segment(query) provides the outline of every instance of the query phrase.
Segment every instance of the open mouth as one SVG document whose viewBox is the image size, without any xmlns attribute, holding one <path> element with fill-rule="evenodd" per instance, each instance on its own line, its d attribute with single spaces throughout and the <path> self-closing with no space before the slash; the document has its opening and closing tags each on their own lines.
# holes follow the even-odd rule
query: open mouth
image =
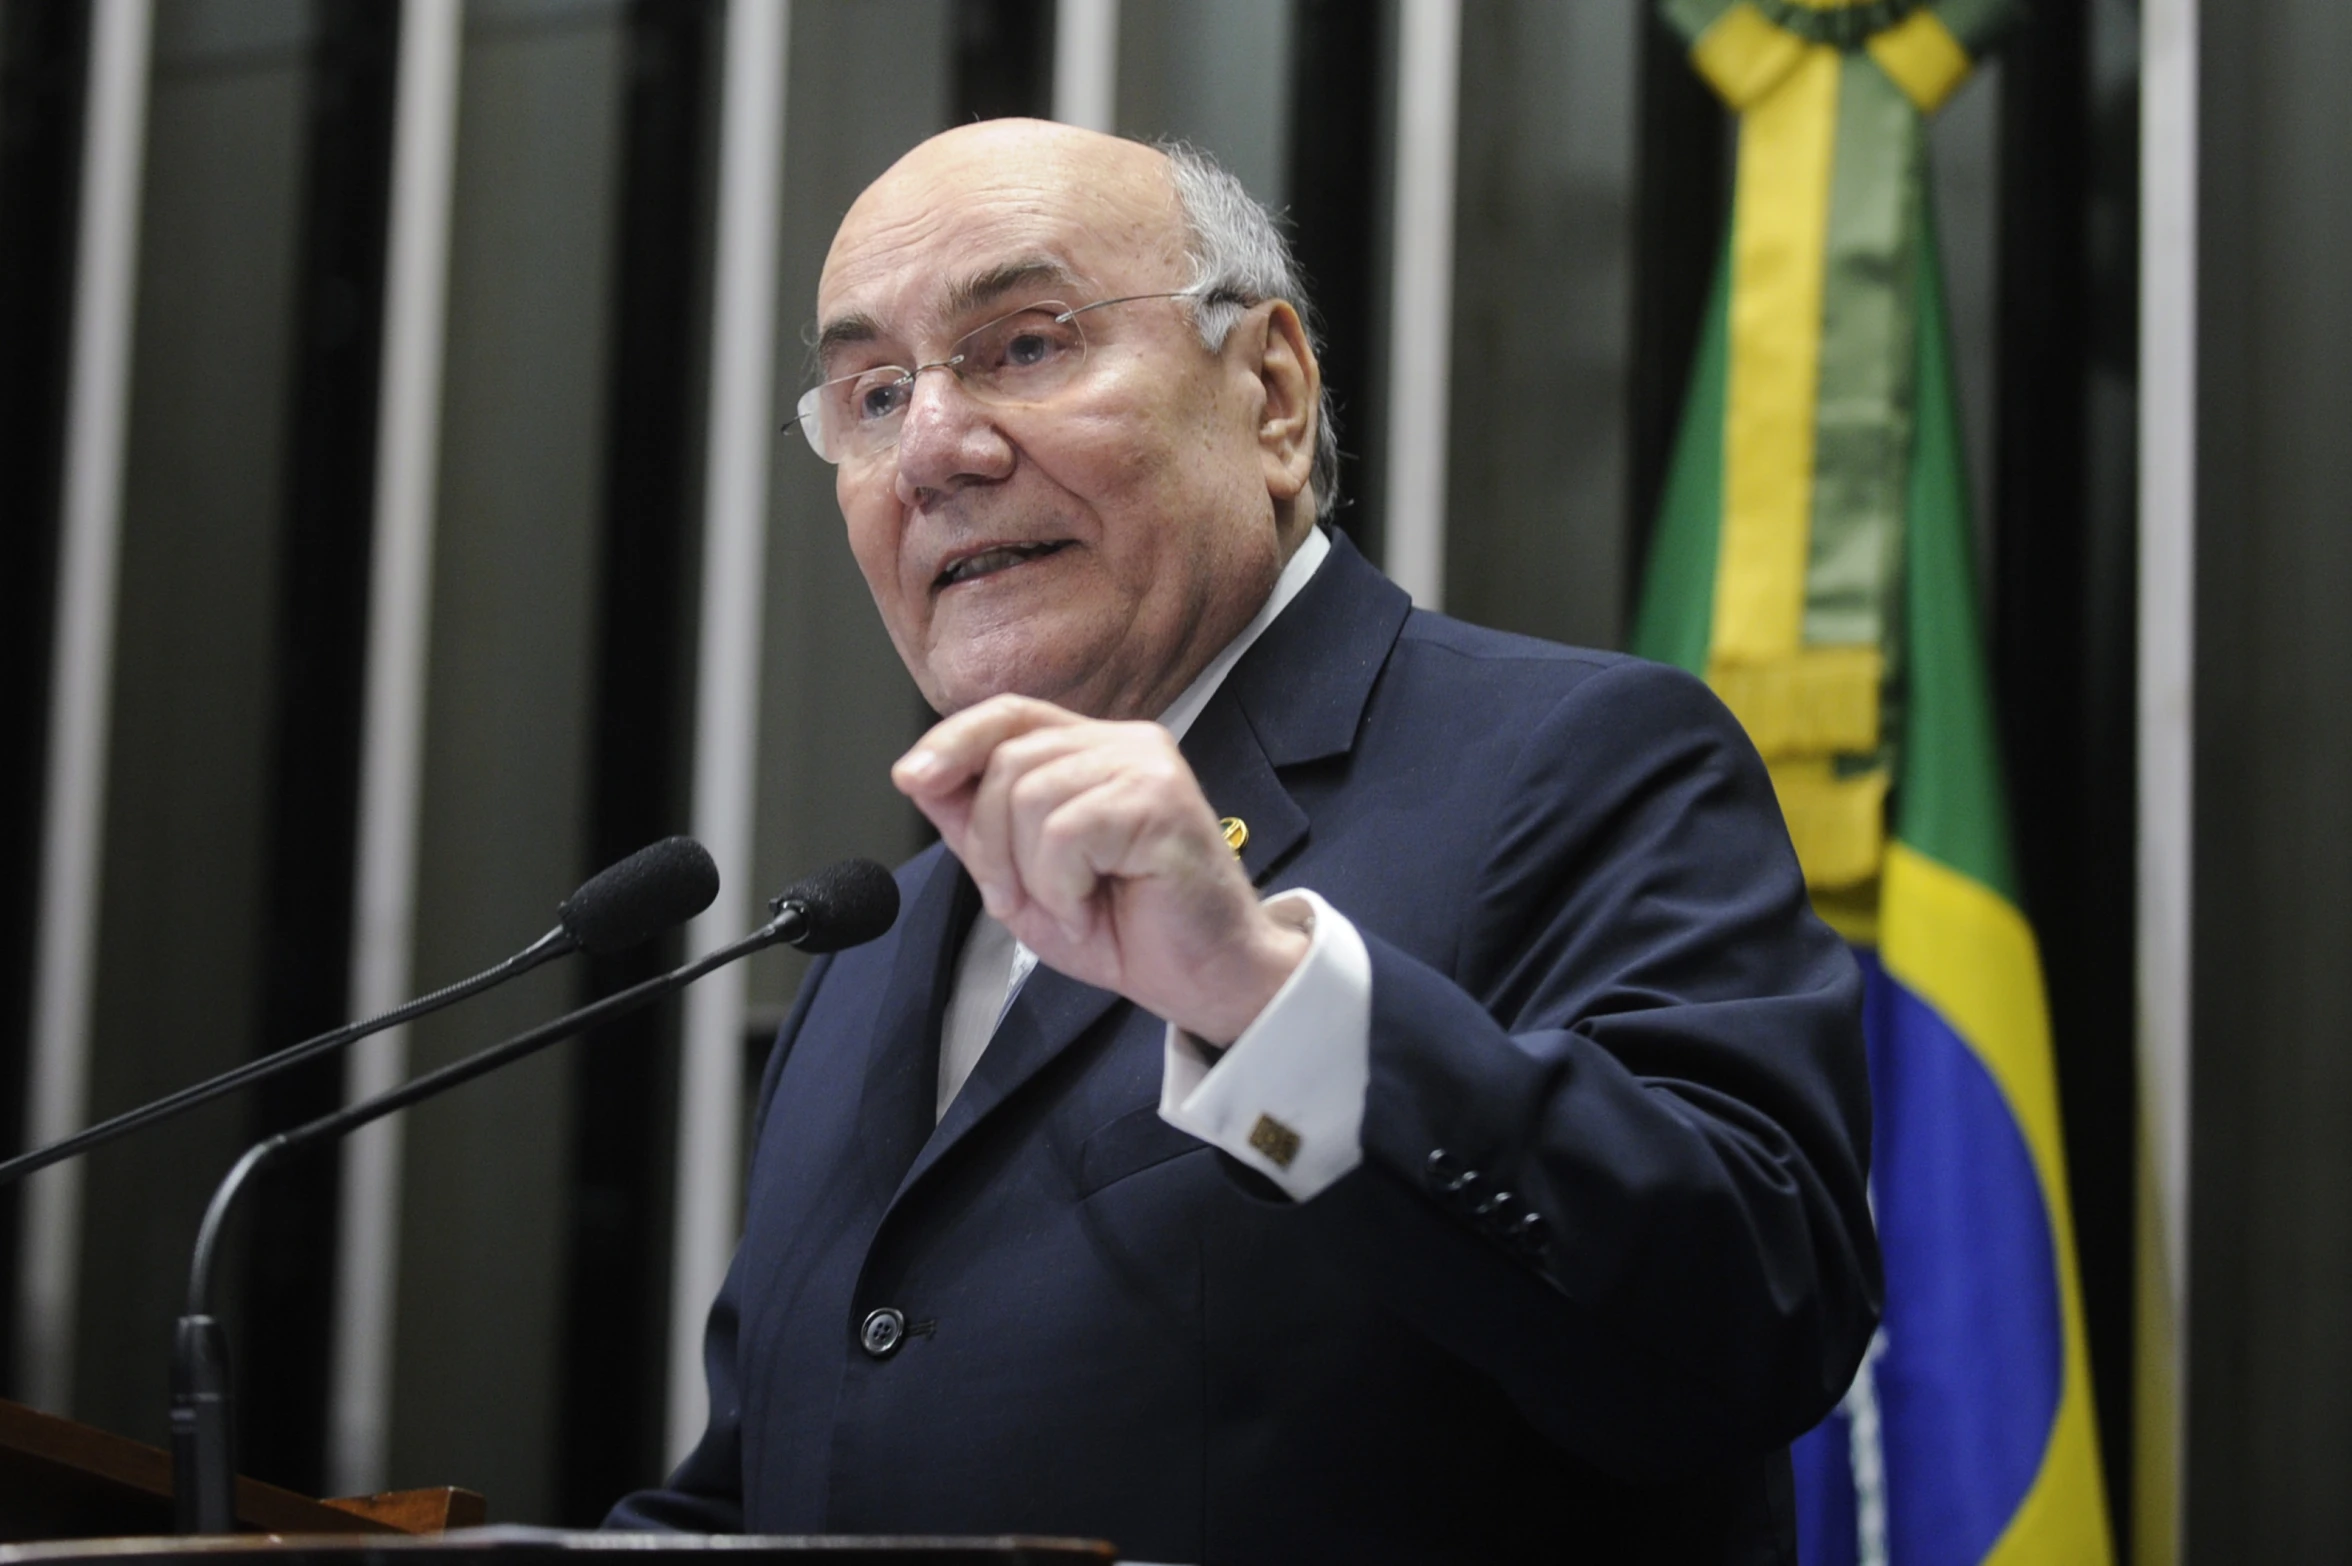
<svg viewBox="0 0 2352 1566">
<path fill-rule="evenodd" d="M 990 575 L 1058 552 L 1068 544 L 1066 540 L 992 547 L 955 560 L 939 573 L 934 582 L 935 591 Z"/>
</svg>

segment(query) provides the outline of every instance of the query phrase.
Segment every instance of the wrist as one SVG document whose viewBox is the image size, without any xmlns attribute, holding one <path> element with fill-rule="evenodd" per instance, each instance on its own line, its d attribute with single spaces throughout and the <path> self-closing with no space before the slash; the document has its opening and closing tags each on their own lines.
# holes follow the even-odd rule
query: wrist
<svg viewBox="0 0 2352 1566">
<path fill-rule="evenodd" d="M 1259 905 L 1232 984 L 1224 986 L 1212 1013 L 1179 1025 L 1206 1044 L 1219 1049 L 1230 1046 L 1261 1015 L 1306 958 L 1313 944 L 1313 908 L 1303 899 L 1285 898 Z"/>
</svg>

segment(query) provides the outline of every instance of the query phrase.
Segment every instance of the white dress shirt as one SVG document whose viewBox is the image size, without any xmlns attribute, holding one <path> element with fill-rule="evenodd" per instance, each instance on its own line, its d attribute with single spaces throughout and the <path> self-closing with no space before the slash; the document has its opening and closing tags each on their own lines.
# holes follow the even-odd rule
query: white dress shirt
<svg viewBox="0 0 2352 1566">
<path fill-rule="evenodd" d="M 1167 1030 L 1160 1115 L 1169 1123 L 1224 1150 L 1269 1177 L 1297 1201 L 1311 1197 L 1361 1163 L 1361 1120 L 1369 1073 L 1370 966 L 1368 954 L 1355 927 L 1312 891 L 1292 890 L 1267 901 L 1270 912 L 1310 934 L 1310 951 L 1269 1004 L 1230 1047 L 1215 1053 L 1171 1025 Z M 1038 959 L 983 909 L 964 944 L 942 1025 L 935 1114 L 943 1118 Z M 1241 657 L 1314 575 L 1331 548 L 1318 527 L 1286 563 L 1265 605 L 1158 719 L 1181 739 Z"/>
</svg>

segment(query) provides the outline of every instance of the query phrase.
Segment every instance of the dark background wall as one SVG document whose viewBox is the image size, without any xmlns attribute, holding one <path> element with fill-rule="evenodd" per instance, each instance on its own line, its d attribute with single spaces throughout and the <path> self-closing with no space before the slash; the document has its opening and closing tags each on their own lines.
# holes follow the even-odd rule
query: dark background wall
<svg viewBox="0 0 2352 1566">
<path fill-rule="evenodd" d="M 422 984 L 442 983 L 549 926 L 553 906 L 587 863 L 596 661 L 597 535 L 618 240 L 628 33 L 622 4 L 495 2 L 468 6 L 461 76 L 419 851 L 415 972 Z M 550 1052 L 408 1115 L 402 1195 L 389 1480 L 396 1488 L 454 1471 L 483 1473 L 504 1517 L 553 1514 L 565 1203 L 572 1119 L 566 1057 Z M 576 971 L 548 970 L 412 1031 L 412 1065 L 432 1066 L 527 1026 L 578 999 Z"/>
<path fill-rule="evenodd" d="M 2352 1552 L 2352 1336 L 2352 1050 L 2352 840 L 2335 821 L 2352 789 L 2352 737 L 2339 713 L 2352 678 L 2352 528 L 2346 526 L 2352 450 L 2342 428 L 2352 400 L 2352 201 L 2341 85 L 2352 68 L 2352 13 L 2334 5 L 2203 6 L 2199 127 L 2194 938 L 2186 1557 L 2194 1561 L 2343 1559 Z"/>
<path fill-rule="evenodd" d="M 291 391 L 309 15 L 306 7 L 201 3 L 160 9 L 156 24 L 122 524 L 119 614 L 93 1042 L 92 1113 L 108 1115 L 246 1058 L 260 1021 L 274 660 Z M 159 1433 L 170 1328 L 205 1191 L 249 1138 L 250 1105 L 230 1100 L 86 1162 L 83 1298 L 104 1304 L 81 1314 L 75 1378 L 84 1417 L 114 1429 Z"/>
</svg>

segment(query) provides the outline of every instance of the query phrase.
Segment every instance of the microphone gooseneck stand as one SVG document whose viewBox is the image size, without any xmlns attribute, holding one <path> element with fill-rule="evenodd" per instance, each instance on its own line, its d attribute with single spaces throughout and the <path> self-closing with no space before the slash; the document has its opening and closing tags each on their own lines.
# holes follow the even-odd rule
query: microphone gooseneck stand
<svg viewBox="0 0 2352 1566">
<path fill-rule="evenodd" d="M 397 1088 L 258 1142 L 246 1151 L 217 1188 L 204 1215 L 191 1261 L 185 1314 L 176 1323 L 173 1351 L 171 1434 L 176 1525 L 182 1534 L 235 1532 L 234 1411 L 225 1332 L 211 1310 L 214 1265 L 229 1212 L 252 1175 L 280 1156 L 337 1139 L 353 1130 L 613 1018 L 641 1008 L 723 966 L 772 945 L 802 939 L 812 926 L 806 906 L 780 898 L 770 921 L 740 940 L 672 972 L 644 981 L 495 1046 L 422 1075 Z"/>
<path fill-rule="evenodd" d="M 308 1039 L 96 1124 L 67 1137 L 0 1162 L 1 1185 L 257 1081 L 476 995 L 545 963 L 580 949 L 580 943 L 559 925 L 525 949 L 490 968 L 374 1017 Z"/>
<path fill-rule="evenodd" d="M 717 893 L 718 875 L 706 851 L 690 838 L 674 837 L 646 846 L 588 879 L 558 908 L 559 924 L 524 950 L 479 973 L 371 1018 L 304 1040 L 86 1128 L 55 1142 L 0 1161 L 0 1187 L 35 1171 L 386 1030 L 440 1010 L 498 986 L 549 961 L 583 949 L 598 957 L 624 950 L 677 925 L 708 907 Z"/>
</svg>

